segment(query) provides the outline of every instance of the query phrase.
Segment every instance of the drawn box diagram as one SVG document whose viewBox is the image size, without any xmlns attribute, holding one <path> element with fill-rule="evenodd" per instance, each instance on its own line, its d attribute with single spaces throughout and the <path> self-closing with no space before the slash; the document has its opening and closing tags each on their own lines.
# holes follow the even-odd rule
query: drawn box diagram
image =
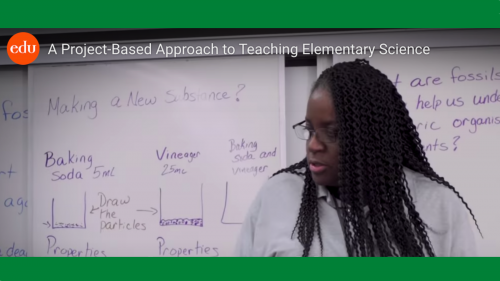
<svg viewBox="0 0 500 281">
<path fill-rule="evenodd" d="M 160 206 L 159 210 L 160 216 L 160 226 L 176 226 L 180 225 L 187 226 L 204 227 L 203 210 L 203 183 L 200 188 L 192 189 L 182 189 L 182 190 L 171 188 L 160 189 Z"/>
<path fill-rule="evenodd" d="M 86 229 L 86 212 L 87 208 L 86 203 L 86 193 L 84 193 L 83 196 L 80 195 L 62 198 L 52 198 L 51 215 L 51 223 L 43 223 L 53 229 Z"/>
<path fill-rule="evenodd" d="M 224 203 L 224 207 L 222 213 L 221 219 L 221 223 L 230 225 L 233 224 L 237 225 L 243 222 L 245 217 L 247 208 L 241 204 L 241 199 L 247 197 L 240 192 L 239 195 L 233 188 L 233 192 L 230 190 L 228 182 L 226 182 Z"/>
</svg>

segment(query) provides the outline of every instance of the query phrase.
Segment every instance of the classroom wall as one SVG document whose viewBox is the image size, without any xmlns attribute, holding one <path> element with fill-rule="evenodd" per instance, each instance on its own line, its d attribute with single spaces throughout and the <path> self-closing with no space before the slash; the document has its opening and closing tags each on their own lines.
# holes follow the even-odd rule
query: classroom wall
<svg viewBox="0 0 500 281">
<path fill-rule="evenodd" d="M 303 67 L 289 67 L 285 69 L 286 93 L 286 123 L 287 165 L 291 165 L 300 161 L 305 158 L 306 154 L 305 153 L 306 147 L 305 141 L 297 138 L 292 128 L 293 125 L 300 122 L 305 118 L 308 95 L 316 78 L 316 67 L 312 66 L 307 66 Z"/>
</svg>

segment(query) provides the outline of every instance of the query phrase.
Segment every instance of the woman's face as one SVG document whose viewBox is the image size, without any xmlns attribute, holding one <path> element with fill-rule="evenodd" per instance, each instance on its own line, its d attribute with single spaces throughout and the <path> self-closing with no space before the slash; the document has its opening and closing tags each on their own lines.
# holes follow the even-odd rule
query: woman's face
<svg viewBox="0 0 500 281">
<path fill-rule="evenodd" d="M 334 186 L 338 184 L 338 166 L 339 148 L 338 141 L 328 141 L 335 133 L 338 128 L 335 111 L 331 94 L 327 91 L 320 88 L 314 91 L 310 96 L 307 107 L 306 120 L 306 125 L 310 130 L 318 132 L 311 136 L 307 142 L 306 148 L 308 164 L 311 171 L 313 180 L 317 185 Z"/>
</svg>

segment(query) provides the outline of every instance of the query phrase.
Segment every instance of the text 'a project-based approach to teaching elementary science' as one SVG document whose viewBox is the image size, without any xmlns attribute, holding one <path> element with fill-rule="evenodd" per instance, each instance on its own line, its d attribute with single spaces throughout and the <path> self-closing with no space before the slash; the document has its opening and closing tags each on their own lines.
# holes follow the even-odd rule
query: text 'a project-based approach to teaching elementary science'
<svg viewBox="0 0 500 281">
<path fill-rule="evenodd" d="M 204 45 L 167 45 L 159 43 L 129 44 L 121 44 L 117 43 L 105 44 L 51 44 L 47 55 L 68 56 L 79 56 L 86 58 L 93 56 L 112 55 L 121 55 L 160 56 L 168 57 L 191 56 L 232 55 L 288 55 L 292 57 L 296 57 L 300 54 L 307 55 L 366 55 L 371 58 L 376 53 L 383 55 L 430 55 L 430 46 L 405 46 L 397 44 L 391 45 L 383 43 L 379 45 L 367 46 L 346 45 L 344 46 L 329 46 L 319 45 L 312 43 L 304 43 L 300 45 L 285 45 L 281 44 L 257 45 L 252 45 L 245 43 L 239 43 L 235 45 L 209 43 Z"/>
</svg>

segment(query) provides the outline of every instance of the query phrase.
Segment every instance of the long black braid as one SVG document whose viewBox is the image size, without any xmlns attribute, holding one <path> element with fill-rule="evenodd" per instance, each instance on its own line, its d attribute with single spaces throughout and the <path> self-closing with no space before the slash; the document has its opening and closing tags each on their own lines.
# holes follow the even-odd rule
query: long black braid
<svg viewBox="0 0 500 281">
<path fill-rule="evenodd" d="M 427 227 L 420 217 L 413 202 L 403 168 L 407 167 L 451 189 L 465 205 L 479 228 L 473 213 L 456 189 L 436 173 L 429 164 L 417 130 L 402 98 L 393 84 L 383 73 L 371 66 L 366 60 L 357 59 L 352 62 L 338 63 L 323 72 L 314 85 L 312 91 L 321 88 L 329 91 L 332 95 L 340 129 L 338 141 L 340 150 L 339 161 L 339 178 L 338 191 L 341 203 L 342 217 L 345 228 L 345 240 L 348 256 L 375 256 L 375 246 L 381 256 L 435 256 L 434 252 L 427 233 Z M 284 172 L 298 175 L 304 177 L 304 186 L 299 214 L 292 235 L 297 231 L 298 240 L 304 247 L 303 256 L 309 255 L 314 235 L 318 235 L 321 251 L 323 250 L 318 209 L 317 187 L 313 180 L 306 159 L 277 172 L 273 176 Z M 363 209 L 364 203 L 368 203 L 369 215 Z"/>
</svg>

